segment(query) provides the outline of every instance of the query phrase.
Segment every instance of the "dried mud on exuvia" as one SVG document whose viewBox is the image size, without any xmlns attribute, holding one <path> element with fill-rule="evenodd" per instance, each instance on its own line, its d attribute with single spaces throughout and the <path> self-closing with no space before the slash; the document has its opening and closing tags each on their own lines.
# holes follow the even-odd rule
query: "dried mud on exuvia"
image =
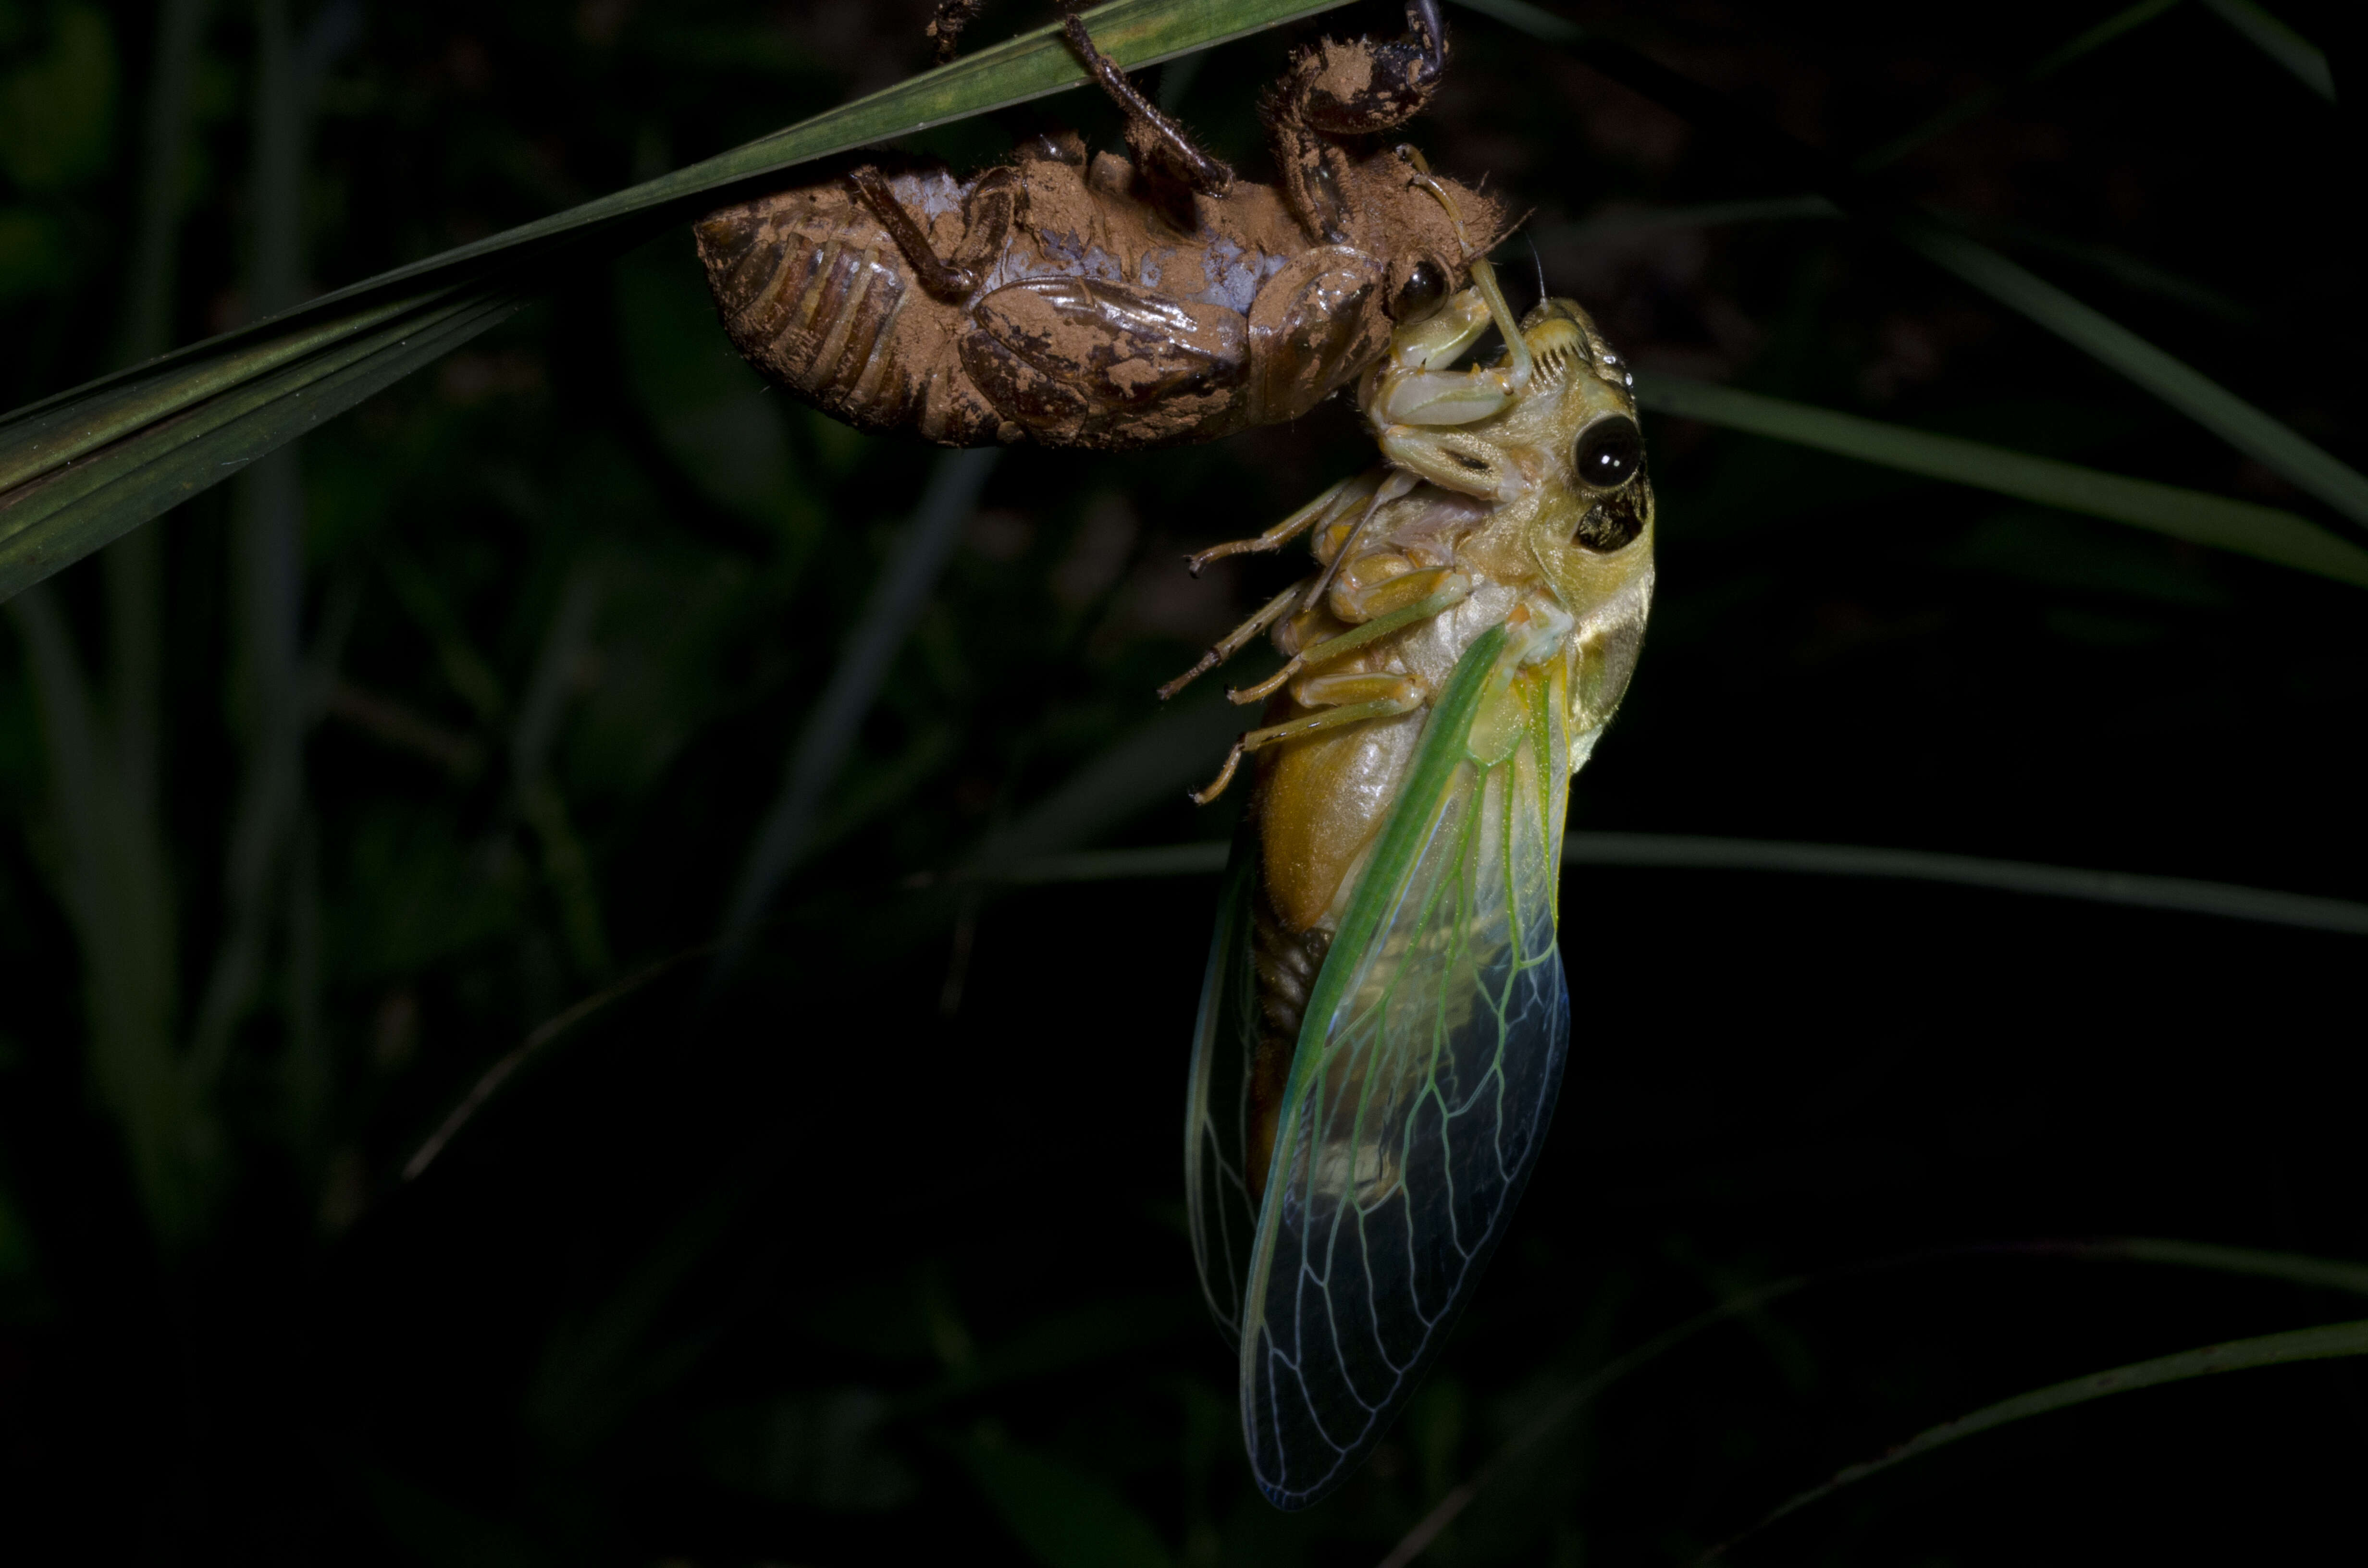
<svg viewBox="0 0 2368 1568">
<path fill-rule="evenodd" d="M 1022 439 L 1115 449 L 1211 439 L 1256 424 L 1300 416 L 1350 380 L 1387 342 L 1392 266 L 1427 257 L 1455 281 L 1506 226 L 1503 203 L 1442 180 L 1465 219 L 1462 237 L 1441 201 L 1411 190 L 1405 164 L 1387 150 L 1334 165 L 1343 231 L 1338 243 L 1313 244 L 1275 187 L 1238 180 L 1224 196 L 1166 199 L 1118 153 L 1087 156 L 1075 137 L 1038 139 L 1017 165 L 959 179 L 941 167 L 915 165 L 887 175 L 887 185 L 939 255 L 974 268 L 978 286 L 962 300 L 935 298 L 922 286 L 889 233 L 841 179 L 822 180 L 714 214 L 697 226 L 698 247 L 734 346 L 765 373 L 829 414 L 867 430 L 905 430 L 951 447 Z M 1009 220 L 998 236 L 976 233 L 986 200 L 1009 200 Z"/>
</svg>

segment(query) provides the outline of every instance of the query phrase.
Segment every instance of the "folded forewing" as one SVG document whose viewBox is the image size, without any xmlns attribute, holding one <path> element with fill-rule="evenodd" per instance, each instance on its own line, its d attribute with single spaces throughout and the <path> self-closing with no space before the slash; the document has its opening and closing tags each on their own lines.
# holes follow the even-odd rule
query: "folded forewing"
<svg viewBox="0 0 2368 1568">
<path fill-rule="evenodd" d="M 1473 644 L 1438 699 L 1407 778 L 1318 978 L 1295 1054 L 1249 1273 L 1241 1342 L 1244 1420 L 1254 1469 L 1269 1497 L 1284 1507 L 1304 1506 L 1331 1487 L 1379 1437 L 1442 1340 L 1505 1229 L 1551 1116 L 1567 1042 L 1568 1000 L 1555 939 L 1555 887 L 1568 780 L 1562 659 L 1507 676 L 1496 666 L 1505 636 L 1496 631 Z"/>
<path fill-rule="evenodd" d="M 1258 1008 L 1250 935 L 1258 845 L 1255 830 L 1247 826 L 1236 837 L 1224 881 L 1195 1029 L 1185 1131 L 1185 1164 L 1189 1218 L 1195 1256 L 1208 1305 L 1229 1341 L 1237 1341 L 1257 1214 L 1247 1187 L 1251 1068 L 1258 1041 Z"/>
</svg>

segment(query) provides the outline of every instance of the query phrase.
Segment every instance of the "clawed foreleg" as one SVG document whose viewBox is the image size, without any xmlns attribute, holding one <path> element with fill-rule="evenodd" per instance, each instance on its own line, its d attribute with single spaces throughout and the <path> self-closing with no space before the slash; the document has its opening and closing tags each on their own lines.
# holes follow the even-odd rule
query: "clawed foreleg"
<svg viewBox="0 0 2368 1568">
<path fill-rule="evenodd" d="M 926 232 L 903 205 L 877 168 L 867 165 L 849 171 L 844 178 L 850 190 L 887 232 L 925 290 L 939 300 L 956 302 L 963 301 L 977 289 L 979 278 L 975 269 L 939 258 Z"/>
<path fill-rule="evenodd" d="M 1231 167 L 1199 147 L 1183 129 L 1136 89 L 1117 62 L 1096 45 L 1079 15 L 1079 0 L 1054 0 L 1063 16 L 1065 34 L 1085 67 L 1126 116 L 1126 137 L 1139 169 L 1163 171 L 1200 196 L 1223 196 L 1230 189 L 1235 176 Z"/>
</svg>

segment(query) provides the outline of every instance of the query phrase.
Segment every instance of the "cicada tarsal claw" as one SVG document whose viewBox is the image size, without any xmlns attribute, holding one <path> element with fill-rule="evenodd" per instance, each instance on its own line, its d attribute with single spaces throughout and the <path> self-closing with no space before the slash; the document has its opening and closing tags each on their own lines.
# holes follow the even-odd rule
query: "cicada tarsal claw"
<svg viewBox="0 0 2368 1568">
<path fill-rule="evenodd" d="M 1304 578 L 1282 591 L 1208 650 L 1191 668 L 1157 688 L 1161 700 L 1169 700 L 1201 675 L 1218 666 L 1292 611 L 1308 580 Z"/>
<path fill-rule="evenodd" d="M 1210 562 L 1239 554 L 1273 552 L 1317 523 L 1340 514 L 1348 506 L 1364 498 L 1380 481 L 1379 473 L 1370 471 L 1336 483 L 1312 501 L 1264 532 L 1250 539 L 1227 541 L 1185 557 L 1189 574 L 1197 578 Z"/>
</svg>

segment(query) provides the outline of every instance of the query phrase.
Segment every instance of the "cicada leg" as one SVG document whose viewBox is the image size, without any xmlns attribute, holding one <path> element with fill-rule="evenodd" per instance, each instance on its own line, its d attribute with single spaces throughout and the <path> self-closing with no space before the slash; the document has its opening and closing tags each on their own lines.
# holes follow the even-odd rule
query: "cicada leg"
<svg viewBox="0 0 2368 1568">
<path fill-rule="evenodd" d="M 1217 778 L 1205 789 L 1190 793 L 1195 804 L 1205 805 L 1216 800 L 1230 784 L 1244 756 L 1271 744 L 1376 719 L 1404 714 L 1421 707 L 1428 695 L 1422 684 L 1410 676 L 1362 673 L 1311 676 L 1293 693 L 1304 700 L 1338 705 L 1278 724 L 1251 730 L 1236 740 Z"/>
<path fill-rule="evenodd" d="M 960 303 L 978 288 L 977 270 L 939 258 L 925 231 L 902 204 L 877 168 L 867 165 L 849 171 L 844 177 L 849 189 L 888 233 L 925 290 L 940 301 Z"/>
<path fill-rule="evenodd" d="M 1404 472 L 1391 471 L 1372 494 L 1361 516 L 1326 559 L 1305 599 L 1306 608 L 1312 608 L 1321 601 L 1343 562 L 1348 560 L 1366 528 L 1383 506 L 1411 492 L 1417 480 Z M 1319 537 L 1318 554 L 1323 553 Z"/>
<path fill-rule="evenodd" d="M 1239 705 L 1264 699 L 1307 670 L 1320 667 L 1381 637 L 1450 608 L 1470 597 L 1473 587 L 1470 577 L 1443 568 L 1409 576 L 1431 579 L 1434 585 L 1423 597 L 1391 610 L 1297 653 L 1269 677 L 1249 687 L 1228 689 L 1229 699 Z"/>
<path fill-rule="evenodd" d="M 1157 689 L 1162 701 L 1170 699 L 1192 681 L 1225 661 L 1291 611 L 1304 586 L 1305 579 L 1283 591 L 1209 649 L 1194 666 Z"/>
<path fill-rule="evenodd" d="M 1255 538 L 1224 542 L 1186 557 L 1189 573 L 1197 578 L 1210 562 L 1239 554 L 1275 551 L 1313 526 L 1336 515 L 1347 502 L 1364 499 L 1382 482 L 1381 471 L 1373 471 L 1336 483 L 1308 504 Z"/>
<path fill-rule="evenodd" d="M 1126 138 L 1140 169 L 1164 171 L 1199 196 L 1222 196 L 1229 190 L 1235 177 L 1230 166 L 1201 149 L 1184 130 L 1136 90 L 1117 62 L 1097 47 L 1078 13 L 1080 0 L 1055 0 L 1070 43 L 1091 75 L 1121 109 L 1126 119 Z"/>
</svg>

